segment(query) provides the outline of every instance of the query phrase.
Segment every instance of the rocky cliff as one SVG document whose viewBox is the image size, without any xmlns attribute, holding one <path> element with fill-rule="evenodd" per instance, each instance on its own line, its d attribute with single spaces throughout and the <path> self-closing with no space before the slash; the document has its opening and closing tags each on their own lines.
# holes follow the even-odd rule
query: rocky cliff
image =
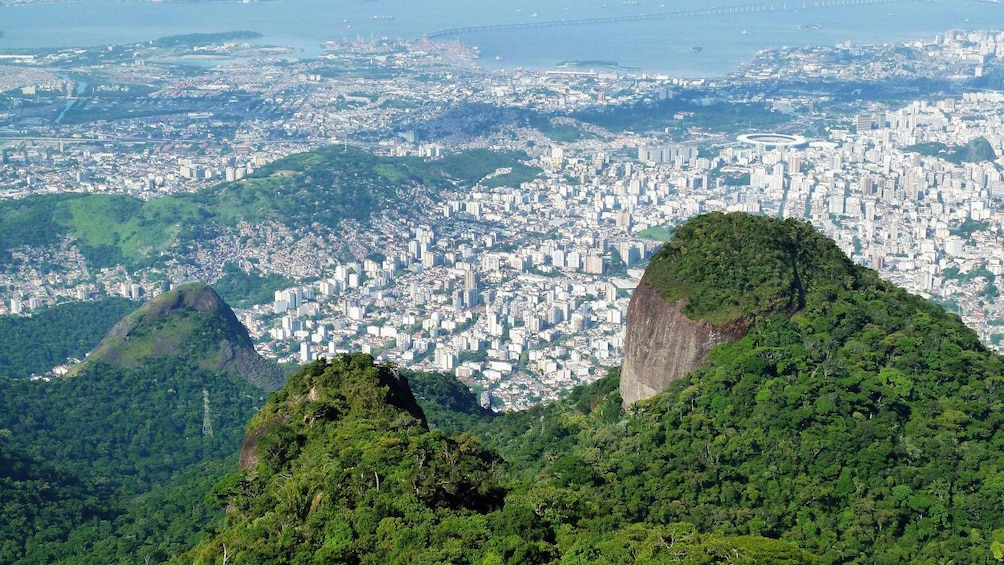
<svg viewBox="0 0 1004 565">
<path fill-rule="evenodd" d="M 742 338 L 750 328 L 775 315 L 790 316 L 806 307 L 809 292 L 816 292 L 826 301 L 825 295 L 857 285 L 859 276 L 848 259 L 831 241 L 804 222 L 738 214 L 711 213 L 694 218 L 677 229 L 673 240 L 664 245 L 653 257 L 633 297 L 628 310 L 624 362 L 621 378 L 621 391 L 625 407 L 658 394 L 673 380 L 681 377 L 707 360 L 709 351 L 718 344 Z"/>
<path fill-rule="evenodd" d="M 705 361 L 711 348 L 721 343 L 741 338 L 744 332 L 738 328 L 719 328 L 709 322 L 691 320 L 682 311 L 686 301 L 681 299 L 670 306 L 652 286 L 642 283 L 636 290 L 629 305 L 627 330 L 625 338 L 625 360 L 622 368 L 620 389 L 625 407 L 651 397 L 663 391 L 670 382 L 684 375 Z"/>
</svg>

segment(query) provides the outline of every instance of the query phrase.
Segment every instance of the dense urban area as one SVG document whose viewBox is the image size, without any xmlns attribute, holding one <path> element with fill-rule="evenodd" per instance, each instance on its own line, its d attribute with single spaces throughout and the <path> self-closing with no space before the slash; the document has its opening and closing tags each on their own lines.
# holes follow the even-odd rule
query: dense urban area
<svg viewBox="0 0 1004 565">
<path fill-rule="evenodd" d="M 598 378 L 621 361 L 627 303 L 648 258 L 683 220 L 706 211 L 738 211 L 804 219 L 833 239 L 857 262 L 956 313 L 992 348 L 1004 342 L 1004 307 L 997 278 L 1004 273 L 1004 93 L 1004 32 L 950 32 L 901 44 L 816 46 L 765 51 L 730 75 L 714 79 L 694 79 L 578 65 L 561 71 L 482 70 L 476 50 L 458 43 L 380 41 L 327 44 L 324 56 L 302 61 L 286 48 L 253 46 L 248 32 L 166 38 L 139 44 L 0 54 L 0 195 L 7 201 L 68 192 L 127 195 L 149 202 L 253 179 L 285 157 L 326 147 L 358 148 L 378 156 L 432 164 L 455 155 L 499 159 L 494 171 L 437 190 L 414 185 L 412 198 L 365 221 L 345 218 L 332 230 L 277 221 L 240 221 L 146 263 L 90 264 L 77 239 L 68 235 L 56 244 L 14 246 L 0 276 L 1 314 L 25 314 L 53 304 L 112 294 L 145 299 L 184 281 L 250 281 L 266 294 L 232 302 L 263 355 L 293 364 L 344 351 L 362 351 L 402 367 L 453 372 L 495 408 L 521 408 Z"/>
</svg>

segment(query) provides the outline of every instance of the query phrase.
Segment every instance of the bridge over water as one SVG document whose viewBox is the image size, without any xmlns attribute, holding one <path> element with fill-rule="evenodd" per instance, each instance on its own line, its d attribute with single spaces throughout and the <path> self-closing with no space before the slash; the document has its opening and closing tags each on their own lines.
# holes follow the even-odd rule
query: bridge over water
<svg viewBox="0 0 1004 565">
<path fill-rule="evenodd" d="M 427 39 L 450 38 L 477 33 L 516 30 L 617 23 L 683 18 L 707 17 L 724 15 L 780 11 L 805 10 L 834 7 L 895 3 L 920 0 L 804 0 L 800 2 L 772 2 L 661 12 L 648 14 L 608 17 L 553 20 L 462 27 L 439 30 L 426 35 Z"/>
</svg>

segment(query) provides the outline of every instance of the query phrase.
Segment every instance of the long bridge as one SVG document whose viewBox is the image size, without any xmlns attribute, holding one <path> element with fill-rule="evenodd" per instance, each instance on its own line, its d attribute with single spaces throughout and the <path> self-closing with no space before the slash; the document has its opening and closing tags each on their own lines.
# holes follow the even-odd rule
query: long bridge
<svg viewBox="0 0 1004 565">
<path fill-rule="evenodd" d="M 559 27 L 632 22 L 680 18 L 689 18 L 778 11 L 805 10 L 823 8 L 894 3 L 919 0 L 804 0 L 800 2 L 774 2 L 726 6 L 622 16 L 537 21 L 452 28 L 439 30 L 425 35 L 427 39 L 450 38 L 477 33 Z"/>
</svg>

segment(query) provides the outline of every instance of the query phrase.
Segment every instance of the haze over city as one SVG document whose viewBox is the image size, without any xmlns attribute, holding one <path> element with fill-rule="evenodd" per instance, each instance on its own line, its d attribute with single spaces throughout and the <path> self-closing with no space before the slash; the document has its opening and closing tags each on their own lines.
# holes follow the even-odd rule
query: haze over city
<svg viewBox="0 0 1004 565">
<path fill-rule="evenodd" d="M 306 224 L 271 216 L 266 223 L 243 218 L 185 243 L 160 235 L 153 255 L 136 234 L 121 259 L 92 261 L 99 234 L 15 247 L 4 278 L 4 312 L 21 315 L 41 306 L 113 293 L 140 299 L 187 280 L 219 281 L 236 273 L 280 277 L 273 300 L 253 305 L 243 296 L 239 312 L 265 356 L 294 362 L 358 348 L 407 367 L 454 371 L 498 407 L 521 408 L 596 377 L 621 360 L 627 299 L 664 229 L 705 210 L 737 210 L 810 220 L 862 264 L 959 312 L 990 346 L 1000 342 L 993 276 L 1000 274 L 999 233 L 1000 170 L 993 162 L 947 163 L 914 148 L 964 146 L 977 137 L 1001 154 L 997 94 L 986 87 L 999 79 L 997 32 L 946 30 L 888 43 L 908 31 L 926 30 L 950 3 L 953 17 L 996 9 L 987 3 L 856 2 L 699 8 L 590 3 L 576 17 L 608 18 L 563 27 L 557 2 L 528 8 L 493 4 L 488 14 L 432 18 L 444 10 L 412 3 L 360 2 L 324 10 L 325 18 L 294 18 L 314 45 L 275 45 L 285 19 L 277 16 L 261 34 L 253 18 L 285 10 L 281 4 L 115 4 L 113 19 L 162 10 L 171 16 L 112 28 L 70 28 L 63 16 L 83 10 L 91 18 L 112 8 L 102 3 L 5 5 L 16 22 L 0 42 L 26 46 L 31 27 L 58 33 L 62 41 L 101 47 L 9 49 L 0 85 L 8 92 L 0 127 L 5 140 L 0 180 L 9 199 L 56 193 L 122 194 L 147 202 L 239 180 L 285 156 L 333 143 L 358 146 L 378 155 L 434 160 L 477 148 L 522 155 L 517 176 L 503 159 L 489 175 L 387 210 L 373 209 L 367 224 L 344 223 L 322 233 Z M 560 44 L 563 37 L 593 38 L 608 50 L 539 69 L 518 65 L 552 55 L 543 43 L 532 54 L 509 48 L 505 56 L 481 46 L 528 35 Z M 658 69 L 701 67 L 793 38 L 807 46 L 763 50 L 726 73 L 662 73 Z M 97 36 L 192 30 L 222 32 L 106 45 Z M 412 35 L 500 22 L 511 29 L 470 28 L 459 37 L 396 39 L 375 36 L 381 29 Z M 739 135 L 763 130 L 796 134 L 804 141 L 793 145 L 743 142 Z M 369 37 L 324 25 L 337 11 L 364 25 Z M 210 19 L 190 28 L 184 23 L 202 11 L 247 31 L 227 33 Z M 896 24 L 864 30 L 856 22 L 877 10 Z M 880 38 L 879 44 L 815 42 L 842 36 Z M 716 29 L 701 41 L 674 30 Z"/>
<path fill-rule="evenodd" d="M 98 1 L 0 0 L 0 563 L 421 563 L 543 565 L 578 563 L 986 563 L 1004 560 L 1004 419 L 1004 301 L 1004 33 L 999 0 L 590 0 L 488 1 L 430 0 Z"/>
</svg>

